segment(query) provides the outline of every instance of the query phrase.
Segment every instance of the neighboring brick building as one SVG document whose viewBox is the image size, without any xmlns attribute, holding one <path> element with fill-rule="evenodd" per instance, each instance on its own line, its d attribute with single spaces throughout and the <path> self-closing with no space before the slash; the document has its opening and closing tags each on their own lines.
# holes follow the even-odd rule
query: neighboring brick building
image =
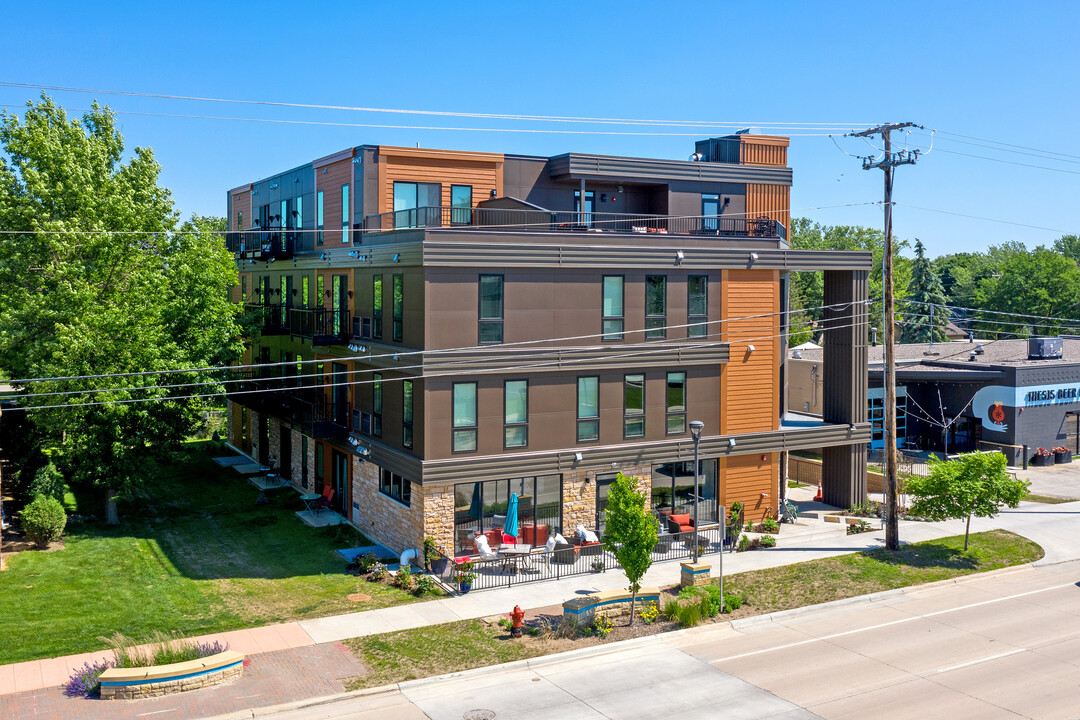
<svg viewBox="0 0 1080 720">
<path fill-rule="evenodd" d="M 248 359 L 283 365 L 234 388 L 229 402 L 230 440 L 238 448 L 280 468 L 299 489 L 335 488 L 335 506 L 365 533 L 396 550 L 418 546 L 427 534 L 459 554 L 469 550 L 474 531 L 498 526 L 510 492 L 519 495 L 523 539 L 540 545 L 546 531 L 599 526 L 608 486 L 618 471 L 639 475 L 650 485 L 657 514 L 698 507 L 703 519 L 715 520 L 718 505 L 741 499 L 754 519 L 777 510 L 782 451 L 826 447 L 826 496 L 842 506 L 861 499 L 865 473 L 866 309 L 868 253 L 792 251 L 786 243 L 791 172 L 786 166 L 787 138 L 738 135 L 701 141 L 689 162 L 569 153 L 552 158 L 377 146 L 359 146 L 228 192 L 229 243 L 242 265 L 235 299 L 258 307 L 262 329 Z M 838 306 L 825 320 L 833 358 L 825 420 L 783 422 L 787 272 L 823 269 L 826 301 Z M 693 446 L 687 421 L 702 420 L 702 498 L 693 498 Z"/>
</svg>

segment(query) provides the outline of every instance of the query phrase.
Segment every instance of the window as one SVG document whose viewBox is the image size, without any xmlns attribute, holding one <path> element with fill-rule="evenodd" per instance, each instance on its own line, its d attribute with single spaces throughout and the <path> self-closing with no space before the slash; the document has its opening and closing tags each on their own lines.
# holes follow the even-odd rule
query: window
<svg viewBox="0 0 1080 720">
<path fill-rule="evenodd" d="M 518 498 L 518 536 L 523 542 L 540 546 L 549 538 L 562 531 L 562 475 L 554 475 L 461 483 L 454 486 L 454 547 L 456 555 L 469 555 L 475 552 L 474 539 L 475 533 L 501 529 L 504 525 L 510 496 L 515 493 Z"/>
<path fill-rule="evenodd" d="M 503 342 L 503 275 L 480 275 L 479 282 L 479 344 L 498 343 Z"/>
<path fill-rule="evenodd" d="M 603 316 L 602 325 L 604 341 L 616 341 L 623 340 L 624 318 L 624 278 L 620 276 L 603 276 L 603 287 L 602 310 Z"/>
<path fill-rule="evenodd" d="M 714 232 L 718 230 L 718 216 L 720 213 L 720 197 L 716 194 L 702 194 L 702 229 L 707 232 Z"/>
<path fill-rule="evenodd" d="M 324 304 L 324 277 L 321 275 L 317 275 L 316 280 L 316 296 L 317 306 L 322 307 Z"/>
<path fill-rule="evenodd" d="M 392 279 L 393 298 L 392 337 L 393 341 L 397 342 L 401 342 L 403 338 L 403 275 L 395 274 Z"/>
<path fill-rule="evenodd" d="M 245 274 L 240 276 L 241 284 L 241 302 L 244 303 L 247 301 L 247 275 Z"/>
<path fill-rule="evenodd" d="M 696 504 L 701 524 L 719 521 L 718 498 L 718 463 L 716 459 L 706 459 L 699 462 L 699 491 L 696 497 L 694 491 L 694 474 L 693 461 L 653 465 L 651 476 L 651 508 L 658 517 L 663 518 L 670 514 L 693 514 Z"/>
<path fill-rule="evenodd" d="M 668 372 L 667 377 L 666 404 L 667 402 L 666 429 L 667 434 L 678 434 L 686 431 L 686 372 Z"/>
<path fill-rule="evenodd" d="M 372 409 L 371 434 L 376 437 L 382 437 L 383 388 L 382 385 L 382 373 L 373 373 L 372 378 Z"/>
<path fill-rule="evenodd" d="M 453 417 L 452 448 L 453 452 L 468 452 L 475 451 L 477 447 L 477 383 L 453 383 Z"/>
<path fill-rule="evenodd" d="M 646 295 L 645 310 L 646 314 L 645 325 L 646 329 L 645 338 L 666 338 L 666 276 L 646 276 Z"/>
<path fill-rule="evenodd" d="M 645 400 L 644 395 L 645 391 L 643 374 L 633 374 L 624 376 L 624 437 L 628 438 L 635 437 L 643 437 L 645 433 L 645 418 L 644 414 Z"/>
<path fill-rule="evenodd" d="M 349 237 L 350 217 L 349 191 L 350 187 L 349 184 L 343 184 L 341 188 L 342 218 L 341 228 L 342 232 L 341 243 L 348 243 L 350 239 Z"/>
<path fill-rule="evenodd" d="M 505 425 L 504 429 L 505 437 L 504 442 L 506 448 L 517 447 L 526 447 L 528 443 L 528 384 L 526 380 L 513 380 L 504 382 L 504 392 L 505 400 L 504 405 Z"/>
<path fill-rule="evenodd" d="M 302 284 L 302 306 L 306 308 L 310 306 L 310 298 L 309 277 L 305 275 L 302 278 L 301 286 Z"/>
<path fill-rule="evenodd" d="M 238 231 L 243 230 L 243 215 L 242 211 L 238 211 L 236 218 L 236 224 L 234 230 Z"/>
<path fill-rule="evenodd" d="M 413 381 L 409 380 L 402 381 L 403 395 L 402 407 L 403 427 L 403 432 L 402 445 L 406 448 L 413 448 Z"/>
<path fill-rule="evenodd" d="M 324 191 L 317 191 L 316 218 L 317 232 L 316 236 L 318 245 L 323 245 L 324 237 L 323 231 L 324 229 Z"/>
<path fill-rule="evenodd" d="M 379 489 L 380 493 L 388 496 L 402 503 L 408 507 L 411 503 L 411 482 L 403 477 L 384 468 L 381 468 Z"/>
<path fill-rule="evenodd" d="M 429 225 L 426 208 L 441 208 L 441 184 L 434 183 L 394 182 L 394 228 L 422 227 Z M 440 225 L 438 211 L 435 212 L 434 222 L 430 223 L 436 226 Z"/>
<path fill-rule="evenodd" d="M 581 213 L 579 221 L 581 225 L 591 225 L 592 221 L 592 213 L 594 209 L 594 191 L 586 191 L 585 196 L 585 205 L 582 209 L 581 202 L 581 194 L 579 189 L 574 192 L 574 208 L 575 212 Z"/>
<path fill-rule="evenodd" d="M 281 200 L 280 205 L 280 214 L 278 217 L 278 224 L 281 229 L 279 242 L 282 252 L 287 251 L 287 235 L 285 231 L 288 217 L 289 217 L 288 204 L 289 206 L 288 200 Z"/>
<path fill-rule="evenodd" d="M 577 438 L 578 442 L 594 441 L 598 440 L 599 413 L 598 408 L 598 377 L 579 377 L 577 393 Z"/>
<path fill-rule="evenodd" d="M 296 234 L 296 249 L 299 250 L 304 247 L 304 235 L 301 231 L 303 227 L 303 196 L 297 196 L 294 200 L 293 221 L 293 227 L 298 231 Z"/>
<path fill-rule="evenodd" d="M 472 186 L 451 185 L 451 224 L 470 224 L 472 220 Z"/>
<path fill-rule="evenodd" d="M 372 336 L 373 339 L 382 339 L 382 311 L 383 303 L 382 280 L 382 275 L 375 275 L 373 278 L 373 303 Z"/>
<path fill-rule="evenodd" d="M 331 300 L 332 318 L 331 327 L 333 335 L 340 337 L 343 327 L 342 316 L 348 313 L 347 280 L 347 275 L 336 274 L 332 276 L 332 296 Z"/>
<path fill-rule="evenodd" d="M 708 335 L 707 314 L 708 303 L 707 298 L 708 281 L 706 276 L 688 276 L 688 326 L 687 333 L 688 337 L 704 337 Z"/>
</svg>

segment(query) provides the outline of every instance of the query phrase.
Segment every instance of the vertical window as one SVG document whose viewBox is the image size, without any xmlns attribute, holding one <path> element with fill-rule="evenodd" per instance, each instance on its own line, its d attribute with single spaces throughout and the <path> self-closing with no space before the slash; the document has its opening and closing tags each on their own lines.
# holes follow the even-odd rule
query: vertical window
<svg viewBox="0 0 1080 720">
<path fill-rule="evenodd" d="M 342 314 L 343 310 L 347 310 L 347 293 L 345 281 L 346 276 L 336 274 L 332 276 L 332 294 L 331 303 L 332 315 L 331 326 L 332 332 L 335 336 L 339 336 L 342 330 Z"/>
<path fill-rule="evenodd" d="M 579 377 L 577 393 L 577 442 L 594 441 L 598 439 L 599 412 L 598 407 L 598 377 Z"/>
<path fill-rule="evenodd" d="M 402 446 L 406 448 L 413 448 L 413 381 L 409 380 L 402 381 L 403 395 L 402 410 L 403 424 Z"/>
<path fill-rule="evenodd" d="M 305 275 L 302 278 L 302 302 L 304 308 L 310 307 L 310 296 L 309 277 Z"/>
<path fill-rule="evenodd" d="M 579 217 L 579 223 L 588 226 L 592 224 L 592 214 L 594 207 L 594 191 L 586 191 L 584 208 L 582 207 L 580 189 L 574 192 L 574 211 L 582 214 Z"/>
<path fill-rule="evenodd" d="M 244 303 L 247 301 L 247 275 L 241 275 L 240 279 L 241 281 L 241 302 Z"/>
<path fill-rule="evenodd" d="M 643 374 L 633 374 L 624 376 L 624 437 L 628 438 L 635 437 L 643 437 L 645 433 L 645 417 L 644 413 L 645 401 L 644 395 L 645 391 Z"/>
<path fill-rule="evenodd" d="M 668 372 L 667 376 L 666 399 L 666 434 L 677 434 L 686 432 L 686 372 Z"/>
<path fill-rule="evenodd" d="M 287 236 L 285 230 L 287 225 L 288 211 L 288 200 L 280 200 L 280 214 L 278 217 L 278 225 L 281 230 L 280 235 L 280 246 L 282 251 L 287 251 Z"/>
<path fill-rule="evenodd" d="M 316 215 L 316 227 L 317 231 L 316 236 L 318 245 L 323 245 L 324 237 L 323 231 L 324 229 L 324 191 L 321 190 L 317 192 Z"/>
<path fill-rule="evenodd" d="M 623 340 L 624 318 L 624 278 L 620 276 L 603 276 L 603 287 L 602 310 L 603 316 L 602 325 L 604 341 L 616 341 Z"/>
<path fill-rule="evenodd" d="M 392 336 L 393 341 L 397 342 L 401 342 L 403 338 L 403 275 L 398 274 L 394 274 L 392 280 L 393 299 Z"/>
<path fill-rule="evenodd" d="M 708 335 L 707 314 L 708 303 L 707 294 L 708 283 L 707 276 L 688 276 L 688 326 L 687 333 L 688 337 L 704 337 Z"/>
<path fill-rule="evenodd" d="M 237 231 L 243 230 L 243 215 L 242 211 L 238 211 L 236 218 L 236 224 L 234 229 Z"/>
<path fill-rule="evenodd" d="M 514 380 L 504 382 L 505 447 L 526 447 L 528 443 L 528 382 L 524 380 Z"/>
<path fill-rule="evenodd" d="M 297 230 L 301 230 L 303 227 L 303 196 L 297 196 L 294 200 L 293 223 L 293 227 Z"/>
<path fill-rule="evenodd" d="M 317 306 L 322 307 L 324 304 L 324 276 L 320 275 L 317 275 L 316 280 L 316 296 Z"/>
<path fill-rule="evenodd" d="M 720 197 L 716 194 L 702 194 L 702 230 L 708 232 L 714 232 L 718 230 L 718 217 L 720 213 Z"/>
<path fill-rule="evenodd" d="M 471 223 L 472 207 L 472 186 L 451 185 L 451 223 L 460 225 Z"/>
<path fill-rule="evenodd" d="M 646 276 L 646 295 L 645 310 L 646 314 L 645 323 L 646 330 L 645 338 L 666 338 L 666 276 Z"/>
<path fill-rule="evenodd" d="M 380 474 L 379 491 L 401 502 L 407 506 L 411 504 L 411 482 L 399 475 L 393 473 L 389 470 L 382 468 Z"/>
<path fill-rule="evenodd" d="M 349 218 L 350 211 L 349 198 L 349 184 L 343 184 L 341 188 L 342 216 L 342 221 L 341 225 L 342 231 L 341 243 L 348 243 L 350 239 L 349 234 L 350 219 Z"/>
<path fill-rule="evenodd" d="M 475 451 L 477 447 L 477 383 L 453 383 L 453 417 L 452 448 L 454 452 L 466 452 Z"/>
<path fill-rule="evenodd" d="M 479 344 L 498 343 L 503 342 L 503 275 L 480 275 L 479 282 Z"/>
<path fill-rule="evenodd" d="M 373 436 L 381 437 L 382 432 L 383 392 L 381 373 L 373 373 L 372 380 L 372 394 L 373 398 L 371 431 Z"/>
<path fill-rule="evenodd" d="M 382 280 L 382 275 L 373 275 L 373 303 L 372 336 L 373 339 L 382 339 L 382 311 L 383 303 Z"/>
</svg>

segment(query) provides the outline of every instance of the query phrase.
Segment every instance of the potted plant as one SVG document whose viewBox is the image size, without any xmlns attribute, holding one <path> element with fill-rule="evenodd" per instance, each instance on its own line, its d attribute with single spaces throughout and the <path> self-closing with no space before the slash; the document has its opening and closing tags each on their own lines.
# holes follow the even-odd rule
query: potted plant
<svg viewBox="0 0 1080 720">
<path fill-rule="evenodd" d="M 423 546 L 425 569 L 435 575 L 441 576 L 445 573 L 448 562 L 448 558 L 444 549 L 437 548 L 434 537 L 428 536 L 424 538 Z"/>
<path fill-rule="evenodd" d="M 453 581 L 458 585 L 460 593 L 464 594 L 470 591 L 472 584 L 475 579 L 475 573 L 472 572 L 473 568 L 473 563 L 469 560 L 465 560 L 455 564 L 454 569 Z"/>
<path fill-rule="evenodd" d="M 1054 457 L 1054 461 L 1056 464 L 1071 463 L 1072 454 L 1070 450 L 1064 446 L 1061 446 L 1053 448 Z"/>
<path fill-rule="evenodd" d="M 1044 448 L 1039 447 L 1032 459 L 1033 464 L 1037 466 L 1048 466 L 1054 464 L 1054 456 L 1052 452 Z"/>
<path fill-rule="evenodd" d="M 737 540 L 743 529 L 743 520 L 742 515 L 744 506 L 742 502 L 738 501 L 734 501 L 729 508 L 726 523 L 726 531 L 725 544 L 731 547 Z"/>
<path fill-rule="evenodd" d="M 603 572 L 605 569 L 605 563 L 603 559 L 597 558 L 591 562 L 590 566 L 593 572 Z"/>
</svg>

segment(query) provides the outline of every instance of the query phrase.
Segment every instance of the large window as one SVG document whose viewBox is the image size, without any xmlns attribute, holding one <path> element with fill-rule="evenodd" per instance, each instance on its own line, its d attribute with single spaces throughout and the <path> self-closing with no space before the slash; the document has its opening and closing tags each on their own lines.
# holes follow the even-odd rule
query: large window
<svg viewBox="0 0 1080 720">
<path fill-rule="evenodd" d="M 526 447 L 528 443 L 528 382 L 524 380 L 509 380 L 504 382 L 504 416 L 505 448 Z"/>
<path fill-rule="evenodd" d="M 708 283 L 707 276 L 688 276 L 688 326 L 687 333 L 688 337 L 704 337 L 708 335 L 708 327 L 707 323 L 708 317 Z"/>
<path fill-rule="evenodd" d="M 372 378 L 372 410 L 371 433 L 377 437 L 382 437 L 382 431 L 383 395 L 382 373 L 373 373 Z"/>
<path fill-rule="evenodd" d="M 472 186 L 456 185 L 451 185 L 451 224 L 461 225 L 471 224 L 472 218 Z"/>
<path fill-rule="evenodd" d="M 421 227 L 428 225 L 428 212 L 423 208 L 439 208 L 441 204 L 441 184 L 435 183 L 394 182 L 394 228 Z M 429 224 L 439 225 L 437 221 Z"/>
<path fill-rule="evenodd" d="M 579 217 L 579 221 L 582 225 L 591 226 L 593 218 L 592 214 L 594 210 L 594 200 L 595 196 L 593 191 L 586 191 L 584 208 L 582 207 L 580 190 L 574 190 L 574 211 L 582 214 Z"/>
<path fill-rule="evenodd" d="M 316 213 L 316 227 L 317 231 L 316 236 L 318 245 L 323 245 L 324 239 L 324 191 L 321 190 L 317 192 Z"/>
<path fill-rule="evenodd" d="M 380 468 L 380 475 L 379 492 L 388 496 L 408 506 L 411 504 L 411 482 L 403 477 L 384 468 Z"/>
<path fill-rule="evenodd" d="M 479 282 L 479 328 L 478 335 L 480 344 L 499 343 L 503 342 L 503 275 L 480 275 Z"/>
<path fill-rule="evenodd" d="M 602 310 L 603 316 L 602 325 L 604 341 L 614 341 L 623 340 L 624 318 L 624 278 L 620 276 L 603 276 L 603 285 Z"/>
<path fill-rule="evenodd" d="M 293 220 L 292 226 L 297 231 L 295 235 L 296 239 L 295 248 L 300 250 L 305 248 L 305 237 L 302 231 L 303 227 L 303 196 L 297 196 L 293 202 L 294 208 L 292 212 Z"/>
<path fill-rule="evenodd" d="M 372 339 L 382 339 L 383 317 L 383 276 L 381 274 L 373 276 L 373 306 L 372 329 Z"/>
<path fill-rule="evenodd" d="M 413 448 L 413 403 L 414 399 L 413 390 L 413 381 L 409 380 L 402 381 L 403 395 L 402 409 L 403 425 L 403 436 L 402 443 L 405 448 Z"/>
<path fill-rule="evenodd" d="M 715 232 L 718 228 L 718 216 L 720 213 L 720 196 L 717 194 L 702 194 L 702 229 L 707 232 Z"/>
<path fill-rule="evenodd" d="M 342 229 L 342 235 L 341 239 L 342 243 L 348 243 L 350 240 L 349 234 L 350 222 L 350 204 L 349 202 L 350 188 L 349 184 L 342 184 L 341 189 L 342 217 L 341 227 Z"/>
<path fill-rule="evenodd" d="M 686 372 L 668 372 L 667 377 L 666 400 L 666 434 L 679 434 L 686 431 Z"/>
<path fill-rule="evenodd" d="M 666 276 L 646 276 L 645 325 L 646 329 L 645 338 L 666 338 Z"/>
<path fill-rule="evenodd" d="M 633 374 L 624 376 L 624 437 L 628 438 L 637 437 L 643 437 L 645 433 L 645 386 L 643 374 Z"/>
<path fill-rule="evenodd" d="M 510 496 L 516 493 L 518 500 L 518 541 L 537 546 L 543 545 L 549 537 L 562 531 L 562 476 L 555 475 L 462 483 L 454 486 L 455 508 L 454 512 L 455 534 L 455 554 L 467 555 L 476 553 L 474 539 L 477 534 L 492 532 L 496 538 L 505 525 Z"/>
<path fill-rule="evenodd" d="M 598 377 L 579 377 L 577 393 L 577 442 L 597 441 L 598 437 L 599 414 L 598 405 Z"/>
<path fill-rule="evenodd" d="M 666 516 L 672 514 L 689 514 L 693 516 L 695 504 L 700 503 L 698 507 L 699 520 L 702 524 L 718 522 L 718 470 L 717 459 L 700 460 L 699 469 L 699 496 L 695 496 L 693 462 L 670 463 L 659 465 L 654 465 L 652 469 L 651 506 L 654 513 L 662 522 L 666 522 Z"/>
<path fill-rule="evenodd" d="M 453 402 L 453 413 L 452 448 L 453 452 L 471 452 L 477 450 L 477 383 L 454 383 L 452 388 Z"/>
<path fill-rule="evenodd" d="M 302 307 L 306 308 L 310 307 L 310 280 L 308 276 L 304 275 L 301 280 L 302 290 Z"/>
<path fill-rule="evenodd" d="M 392 313 L 392 339 L 396 342 L 401 342 L 403 338 L 403 275 L 395 274 L 392 279 L 393 302 Z"/>
</svg>

